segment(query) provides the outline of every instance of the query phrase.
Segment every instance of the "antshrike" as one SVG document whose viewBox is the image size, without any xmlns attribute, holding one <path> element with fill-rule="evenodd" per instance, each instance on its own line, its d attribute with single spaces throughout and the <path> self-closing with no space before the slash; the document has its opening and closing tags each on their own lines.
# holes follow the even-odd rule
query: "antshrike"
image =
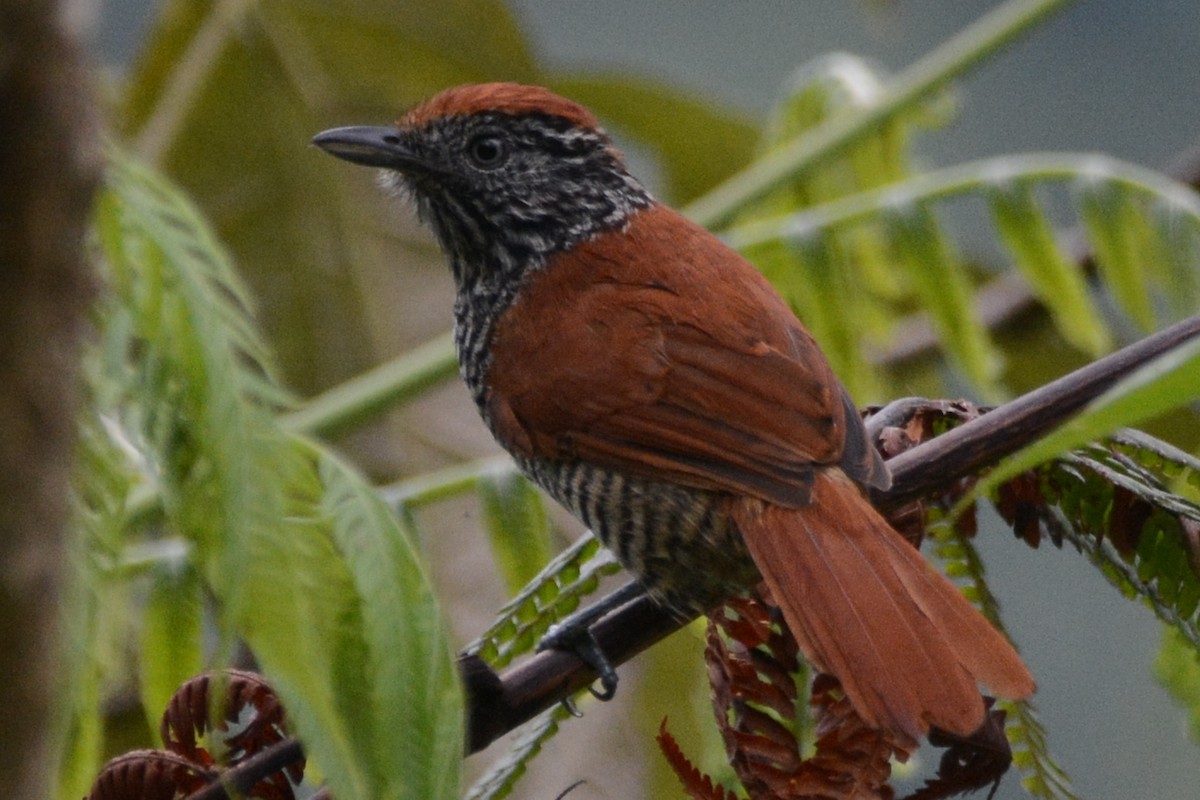
<svg viewBox="0 0 1200 800">
<path fill-rule="evenodd" d="M 487 84 L 451 88 L 409 111 L 394 126 L 340 128 L 317 135 L 315 144 L 348 161 L 382 168 L 388 185 L 411 195 L 448 256 L 456 285 L 456 343 L 463 377 L 488 427 L 530 478 L 587 524 L 658 601 L 685 614 L 704 613 L 735 592 L 764 580 L 809 661 L 838 678 L 858 711 L 869 723 L 915 739 L 934 726 L 967 736 L 984 721 L 979 681 L 1000 695 L 1021 699 L 1034 691 L 1033 678 L 1008 642 L 871 507 L 862 488 L 888 486 L 889 472 L 870 444 L 856 410 L 814 341 L 786 304 L 750 264 L 708 232 L 655 200 L 633 176 L 591 112 L 538 86 Z"/>
</svg>

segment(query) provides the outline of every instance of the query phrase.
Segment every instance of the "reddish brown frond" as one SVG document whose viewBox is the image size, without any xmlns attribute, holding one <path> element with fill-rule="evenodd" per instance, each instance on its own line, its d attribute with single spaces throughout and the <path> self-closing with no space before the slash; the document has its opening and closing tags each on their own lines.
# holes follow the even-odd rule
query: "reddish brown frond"
<svg viewBox="0 0 1200 800">
<path fill-rule="evenodd" d="M 899 760 L 906 760 L 911 753 L 910 745 L 896 735 L 870 727 L 856 712 L 834 677 L 820 674 L 814 681 L 812 703 L 817 716 L 817 732 L 816 751 L 813 757 L 805 762 L 800 772 L 791 783 L 787 797 L 797 800 L 890 800 L 895 795 L 887 784 L 891 774 L 890 760 L 894 753 Z"/>
<path fill-rule="evenodd" d="M 1154 511 L 1154 507 L 1133 492 L 1119 485 L 1113 484 L 1112 498 L 1107 531 L 1105 533 L 1110 541 L 1122 556 L 1128 558 L 1136 551 L 1138 536 Z"/>
<path fill-rule="evenodd" d="M 159 750 L 136 750 L 114 758 L 105 765 L 96 779 L 86 800 L 174 800 L 185 797 L 203 788 L 215 777 L 215 773 L 177 754 Z"/>
<path fill-rule="evenodd" d="M 704 774 L 683 754 L 676 741 L 667 729 L 667 719 L 663 718 L 657 738 L 662 753 L 680 781 L 685 792 L 694 800 L 740 800 L 736 794 L 714 783 L 710 777 Z"/>
<path fill-rule="evenodd" d="M 930 744 L 947 748 L 940 761 L 936 778 L 927 781 L 924 787 L 903 800 L 940 800 L 991 786 L 989 800 L 995 792 L 1001 779 L 1011 765 L 1012 751 L 1004 730 L 1006 715 L 1003 710 L 990 710 L 993 701 L 988 698 L 989 712 L 986 722 L 979 731 L 966 738 L 934 730 L 929 737 Z"/>
<path fill-rule="evenodd" d="M 948 430 L 975 419 L 987 410 L 966 401 L 938 401 L 929 400 L 911 404 L 895 413 L 894 419 L 888 419 L 878 435 L 877 443 L 885 459 L 889 459 L 923 443 Z M 888 514 L 888 522 L 913 545 L 919 547 L 924 537 L 926 518 L 925 501 L 916 500 Z M 971 488 L 974 482 L 974 477 L 952 483 L 944 488 L 942 494 L 929 499 L 950 507 Z M 975 535 L 976 517 L 973 507 L 960 515 L 955 523 L 961 533 L 969 537 Z"/>
<path fill-rule="evenodd" d="M 234 766 L 254 754 L 285 739 L 285 711 L 271 687 L 256 673 L 233 669 L 220 672 L 202 674 L 183 684 L 172 697 L 162 718 L 161 733 L 165 746 L 170 750 L 198 764 L 212 766 L 216 763 L 210 751 L 199 742 L 202 736 L 218 731 L 227 733 L 248 706 L 254 714 L 241 730 L 225 739 L 220 766 Z M 266 800 L 291 800 L 293 792 L 289 781 L 297 783 L 303 778 L 304 763 L 302 759 L 288 766 L 285 771 L 270 775 L 253 788 L 251 795 Z M 214 706 L 212 695 L 213 690 L 223 693 L 220 702 Z M 213 709 L 218 709 L 218 719 L 212 720 Z"/>
<path fill-rule="evenodd" d="M 855 712 L 836 679 L 822 674 L 814 683 L 812 702 L 817 722 L 816 752 L 811 759 L 802 760 L 794 726 L 799 701 L 794 674 L 799 670 L 797 642 L 779 622 L 779 613 L 763 599 L 738 597 L 710 619 L 706 650 L 714 707 L 731 763 L 753 800 L 889 800 L 893 796 L 888 785 L 891 757 L 907 758 L 911 751 L 900 736 L 873 729 Z"/>
<path fill-rule="evenodd" d="M 710 618 L 707 635 L 706 660 L 711 684 L 714 710 L 730 761 L 743 785 L 753 798 L 776 797 L 778 789 L 785 786 L 801 765 L 799 746 L 793 728 L 798 700 L 794 675 L 799 669 L 795 640 L 772 619 L 778 615 L 772 607 L 756 598 L 741 597 L 730 600 L 721 612 Z"/>
<path fill-rule="evenodd" d="M 998 512 L 1012 527 L 1017 537 L 1033 547 L 1038 547 L 1041 541 L 1042 531 L 1039 512 L 1047 502 L 1040 488 L 1040 481 L 1034 472 L 1025 472 L 1002 484 L 997 490 L 995 505 Z"/>
</svg>

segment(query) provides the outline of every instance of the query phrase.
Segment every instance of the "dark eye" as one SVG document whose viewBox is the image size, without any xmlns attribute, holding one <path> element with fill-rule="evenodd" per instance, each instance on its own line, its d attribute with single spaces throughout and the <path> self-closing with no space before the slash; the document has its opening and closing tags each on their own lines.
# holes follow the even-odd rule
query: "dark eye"
<svg viewBox="0 0 1200 800">
<path fill-rule="evenodd" d="M 483 134 L 472 139 L 468 145 L 468 154 L 472 162 L 478 167 L 486 169 L 495 168 L 504 162 L 507 156 L 507 149 L 504 142 L 500 137 L 493 134 Z"/>
</svg>

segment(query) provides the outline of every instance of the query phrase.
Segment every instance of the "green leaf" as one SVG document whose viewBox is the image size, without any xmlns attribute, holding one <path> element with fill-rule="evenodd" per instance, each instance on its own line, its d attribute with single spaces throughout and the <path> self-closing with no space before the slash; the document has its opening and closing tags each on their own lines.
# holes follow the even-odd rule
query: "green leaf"
<svg viewBox="0 0 1200 800">
<path fill-rule="evenodd" d="M 509 796 L 517 782 L 525 772 L 527 764 L 539 754 L 544 744 L 558 733 L 559 725 L 571 715 L 561 702 L 535 718 L 520 728 L 510 750 L 488 769 L 466 793 L 463 800 L 500 800 Z"/>
<path fill-rule="evenodd" d="M 880 313 L 853 268 L 855 249 L 847 246 L 841 237 L 817 235 L 773 248 L 761 246 L 745 252 L 792 305 L 818 342 L 832 366 L 853 397 L 862 398 L 879 397 L 882 391 L 877 371 L 868 361 L 864 338 L 865 321 Z"/>
<path fill-rule="evenodd" d="M 542 497 L 535 487 L 520 474 L 507 469 L 481 476 L 478 484 L 494 558 L 510 593 L 515 593 L 532 580 L 550 559 L 550 538 L 551 528 Z"/>
<path fill-rule="evenodd" d="M 1029 701 L 1016 701 L 998 700 L 997 705 L 1007 713 L 1005 732 L 1012 746 L 1013 763 L 1022 774 L 1021 784 L 1032 797 L 1048 800 L 1079 800 L 1072 787 L 1069 777 L 1053 758 L 1048 749 L 1045 730 L 1036 712 L 1034 705 Z"/>
<path fill-rule="evenodd" d="M 765 274 L 817 339 L 838 375 L 854 397 L 879 397 L 881 390 L 878 372 L 866 362 L 871 343 L 887 339 L 889 318 L 895 314 L 892 304 L 912 293 L 897 280 L 892 249 L 877 226 L 862 225 L 835 231 L 818 229 L 789 239 L 766 241 L 743 249 L 743 254 Z M 907 117 L 897 117 L 837 155 L 747 205 L 736 215 L 739 223 L 768 220 L 903 178 L 910 172 L 909 142 L 912 125 Z M 759 146 L 767 154 L 829 119 L 875 104 L 885 92 L 885 77 L 860 58 L 842 53 L 816 58 L 797 72 L 784 99 L 774 108 Z"/>
<path fill-rule="evenodd" d="M 553 623 L 575 610 L 582 598 L 596 591 L 601 576 L 613 574 L 620 569 L 609 550 L 603 548 L 594 536 L 589 533 L 582 536 L 556 557 L 500 610 L 496 621 L 478 638 L 465 648 L 466 652 L 478 655 L 493 667 L 501 667 L 511 662 L 514 657 L 532 651 L 538 640 Z"/>
<path fill-rule="evenodd" d="M 1182 210 L 1173 206 L 1169 206 L 1158 215 L 1155 231 L 1161 244 L 1157 251 L 1163 255 L 1167 268 L 1164 280 L 1164 290 L 1168 308 L 1174 317 L 1184 318 L 1200 307 L 1200 269 L 1195 268 L 1200 262 L 1200 231 L 1195 220 Z"/>
<path fill-rule="evenodd" d="M 1012 747 L 1014 763 L 1023 774 L 1022 783 L 1032 796 L 1049 800 L 1077 800 L 1067 775 L 1050 753 L 1046 732 L 1037 715 L 1035 705 L 1030 700 L 1014 701 L 999 699 L 996 704 L 1007 714 L 1005 733 Z M 949 577 L 961 580 L 959 585 L 965 596 L 1004 634 L 1008 635 L 1000 617 L 1000 605 L 987 584 L 983 562 L 972 540 L 953 525 L 945 524 L 940 509 L 932 505 L 927 511 L 927 531 L 936 543 L 936 553 L 943 563 Z"/>
<path fill-rule="evenodd" d="M 201 582 L 199 576 L 190 564 L 160 568 L 152 577 L 152 583 L 143 613 L 139 652 L 140 660 L 140 697 L 149 728 L 157 736 L 162 715 L 171 697 L 180 685 L 203 671 Z"/>
<path fill-rule="evenodd" d="M 1189 737 L 1200 745 L 1200 657 L 1195 646 L 1189 642 L 1177 631 L 1164 625 L 1162 642 L 1154 663 L 1155 677 L 1170 693 L 1175 700 L 1187 712 Z"/>
<path fill-rule="evenodd" d="M 1126 598 L 1140 601 L 1194 645 L 1200 648 L 1200 569 L 1200 554 L 1194 534 L 1200 527 L 1200 506 L 1168 488 L 1200 474 L 1200 460 L 1138 431 L 1122 430 L 1108 439 L 1091 443 L 1046 463 L 998 487 L 995 507 L 1018 535 L 1035 545 L 1045 532 L 1060 546 L 1066 540 L 1087 557 Z"/>
<path fill-rule="evenodd" d="M 247 544 L 247 602 L 243 605 L 240 626 L 265 675 L 280 696 L 311 761 L 316 764 L 338 797 L 358 799 L 375 797 L 381 781 L 375 772 L 370 726 L 360 723 L 372 703 L 367 689 L 366 648 L 360 604 L 348 566 L 329 535 L 330 524 L 318 511 L 323 491 L 313 465 L 298 462 L 284 478 L 290 488 L 286 531 L 254 530 Z"/>
<path fill-rule="evenodd" d="M 1142 263 L 1152 267 L 1133 277 L 1145 284 L 1138 291 L 1168 298 L 1164 306 L 1185 309 L 1177 298 L 1193 296 L 1200 280 L 1200 200 L 1190 188 L 1135 165 L 1089 154 L 1035 154 L 1000 157 L 917 174 L 893 184 L 851 194 L 782 216 L 746 222 L 722 234 L 729 244 L 757 258 L 764 252 L 771 257 L 762 262 L 789 300 L 805 292 L 803 272 L 789 275 L 788 270 L 800 269 L 780 243 L 793 243 L 801 254 L 821 243 L 841 275 L 853 271 L 864 250 L 832 248 L 822 243 L 865 234 L 867 243 L 876 242 L 874 230 L 884 226 L 898 246 L 886 248 L 884 257 L 909 267 L 895 274 L 916 279 L 901 283 L 906 293 L 916 286 L 918 305 L 933 317 L 943 348 L 959 347 L 958 362 L 972 364 L 967 353 L 990 349 L 986 339 L 980 343 L 973 312 L 965 310 L 990 287 L 1005 288 L 986 278 L 971 286 L 957 262 L 948 260 L 950 242 L 936 224 L 945 201 L 980 198 L 992 209 L 998 236 L 1048 305 L 1057 326 L 1081 346 L 1095 346 L 1110 334 L 1093 330 L 1104 321 L 1089 310 L 1091 303 L 1075 267 L 1063 263 L 1045 217 L 1030 194 L 1036 189 L 1104 183 L 1105 192 L 1136 211 L 1111 224 L 1130 226 L 1121 236 L 1137 242 Z M 883 292 L 882 284 L 840 277 L 848 289 L 837 307 L 856 324 L 851 331 L 861 351 L 868 348 L 879 330 L 895 330 L 897 307 L 868 300 L 872 291 Z M 831 337 L 833 354 L 837 354 L 838 337 Z M 863 312 L 878 308 L 876 316 Z M 883 326 L 876 318 L 882 310 Z M 1106 227 L 1099 236 L 1111 235 Z"/>
<path fill-rule="evenodd" d="M 228 612 L 236 616 L 245 560 L 242 549 L 252 528 L 277 529 L 283 502 L 281 487 L 258 476 L 275 474 L 280 436 L 273 413 L 285 395 L 273 381 L 269 355 L 253 324 L 248 299 L 228 256 L 191 203 L 159 175 L 112 151 L 106 189 L 97 200 L 95 226 L 111 293 L 100 310 L 103 352 L 114 355 L 110 370 L 96 377 L 110 385 L 96 392 L 116 405 L 107 411 L 125 423 L 160 489 L 169 524 L 198 545 L 199 565 Z"/>
<path fill-rule="evenodd" d="M 930 317 L 950 360 L 984 396 L 996 397 L 1001 394 L 997 382 L 1000 358 L 975 311 L 971 287 L 964 269 L 929 208 L 925 206 L 898 208 L 890 219 L 888 229 L 893 239 L 901 265 Z"/>
<path fill-rule="evenodd" d="M 270 380 L 266 352 L 246 311 L 248 304 L 229 259 L 188 202 L 155 174 L 117 157 L 97 211 L 98 237 L 115 294 L 102 315 L 105 347 L 124 383 L 102 394 L 123 402 L 116 412 L 131 424 L 163 490 L 167 521 L 195 542 L 202 573 L 221 602 L 220 629 L 229 641 L 234 631 L 243 634 L 285 702 L 309 753 L 340 798 L 457 797 L 463 721 L 458 682 L 438 610 L 405 532 L 371 489 L 332 457 L 287 439 L 275 419 L 275 403 L 282 394 Z M 147 614 L 146 702 L 156 705 L 172 679 L 158 670 L 164 650 L 180 658 L 170 669 L 186 669 L 195 639 L 196 614 L 165 586 L 152 594 Z"/>
<path fill-rule="evenodd" d="M 463 705 L 458 675 L 439 607 L 417 555 L 412 536 L 368 484 L 328 452 L 320 452 L 318 468 L 325 491 L 320 508 L 332 523 L 332 536 L 347 563 L 361 602 L 370 705 L 367 719 L 374 741 L 370 743 L 383 782 L 378 797 L 458 798 L 463 736 Z"/>
<path fill-rule="evenodd" d="M 252 602 L 246 604 L 245 626 L 249 643 L 292 716 L 309 755 L 329 781 L 334 795 L 347 798 L 457 798 L 464 732 L 461 691 L 439 609 L 406 530 L 367 484 L 334 456 L 306 443 L 304 472 L 289 479 L 293 492 L 286 536 L 257 536 L 253 543 Z"/>
<path fill-rule="evenodd" d="M 113 654 L 127 652 L 129 620 L 134 617 L 136 599 L 123 583 L 113 579 L 109 565 L 121 554 L 129 536 L 125 502 L 137 476 L 127 444 L 120 441 L 117 428 L 102 421 L 97 409 L 108 405 L 113 384 L 104 382 L 106 358 L 96 337 L 85 348 L 82 367 L 83 389 L 88 402 L 81 406 L 72 483 L 73 517 L 62 603 L 59 661 L 54 719 L 48 721 L 54 742 L 50 771 L 58 776 L 56 798 L 75 800 L 87 793 L 103 761 L 105 720 L 102 689 L 115 678 L 126 681 L 130 668 Z"/>
<path fill-rule="evenodd" d="M 86 795 L 101 765 L 104 740 L 104 723 L 101 687 L 105 677 L 101 654 L 104 650 L 105 612 L 112 609 L 99 602 L 101 598 L 99 571 L 94 559 L 87 554 L 80 524 L 73 543 L 68 575 L 70 579 L 63 597 L 62 633 L 59 657 L 60 663 L 55 717 L 52 721 L 55 745 L 56 799 L 75 800 Z"/>
<path fill-rule="evenodd" d="M 810 132 L 795 138 L 779 149 L 758 160 L 690 204 L 683 212 L 704 226 L 713 226 L 734 215 L 746 203 L 826 162 L 829 158 L 863 138 L 871 135 L 903 113 L 909 112 L 951 81 L 958 79 L 1064 5 L 1067 0 L 1033 0 L 1029 2 L 1009 2 L 999 5 L 919 60 L 890 82 L 887 93 L 877 102 L 854 113 L 838 115 Z"/>
<path fill-rule="evenodd" d="M 1147 262 L 1142 233 L 1144 220 L 1138 204 L 1125 193 L 1118 191 L 1109 183 L 1095 180 L 1084 180 L 1080 187 L 1080 201 L 1081 215 L 1105 282 L 1126 312 L 1146 332 L 1154 329 L 1155 315 L 1145 275 Z"/>
<path fill-rule="evenodd" d="M 1081 269 L 1066 258 L 1046 217 L 1035 198 L 1030 186 L 1024 182 L 999 187 L 989 195 L 991 213 L 998 233 L 1036 295 L 1050 310 L 1055 324 L 1068 341 L 1089 355 L 1096 356 L 1110 349 L 1111 339 L 1089 294 Z"/>
</svg>

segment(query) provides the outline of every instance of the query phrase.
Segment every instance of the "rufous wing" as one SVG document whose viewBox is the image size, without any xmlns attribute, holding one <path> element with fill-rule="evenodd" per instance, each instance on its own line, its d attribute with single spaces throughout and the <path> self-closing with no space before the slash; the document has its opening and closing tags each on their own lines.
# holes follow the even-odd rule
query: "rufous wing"
<svg viewBox="0 0 1200 800">
<path fill-rule="evenodd" d="M 974 732 L 983 721 L 984 708 L 977 684 L 1005 698 L 1023 698 L 1035 691 L 1032 676 L 1009 642 L 939 573 L 882 518 L 845 476 L 835 469 L 820 473 L 815 479 L 812 505 L 801 509 L 788 509 L 745 498 L 734 501 L 734 516 L 757 566 L 807 659 L 840 680 L 856 709 L 869 723 L 916 739 L 926 734 L 931 725 L 965 736 Z"/>
<path fill-rule="evenodd" d="M 876 485 L 886 484 L 887 473 L 872 448 L 862 448 L 861 423 L 820 351 L 789 308 L 751 265 L 706 231 L 661 205 L 637 213 L 622 235 L 601 236 L 576 246 L 533 274 L 493 329 L 489 412 L 497 437 L 520 455 L 582 460 L 615 467 L 634 475 L 749 495 L 787 506 L 805 505 L 815 466 L 840 463 L 849 437 L 854 463 L 845 465 L 848 472 Z"/>
</svg>

